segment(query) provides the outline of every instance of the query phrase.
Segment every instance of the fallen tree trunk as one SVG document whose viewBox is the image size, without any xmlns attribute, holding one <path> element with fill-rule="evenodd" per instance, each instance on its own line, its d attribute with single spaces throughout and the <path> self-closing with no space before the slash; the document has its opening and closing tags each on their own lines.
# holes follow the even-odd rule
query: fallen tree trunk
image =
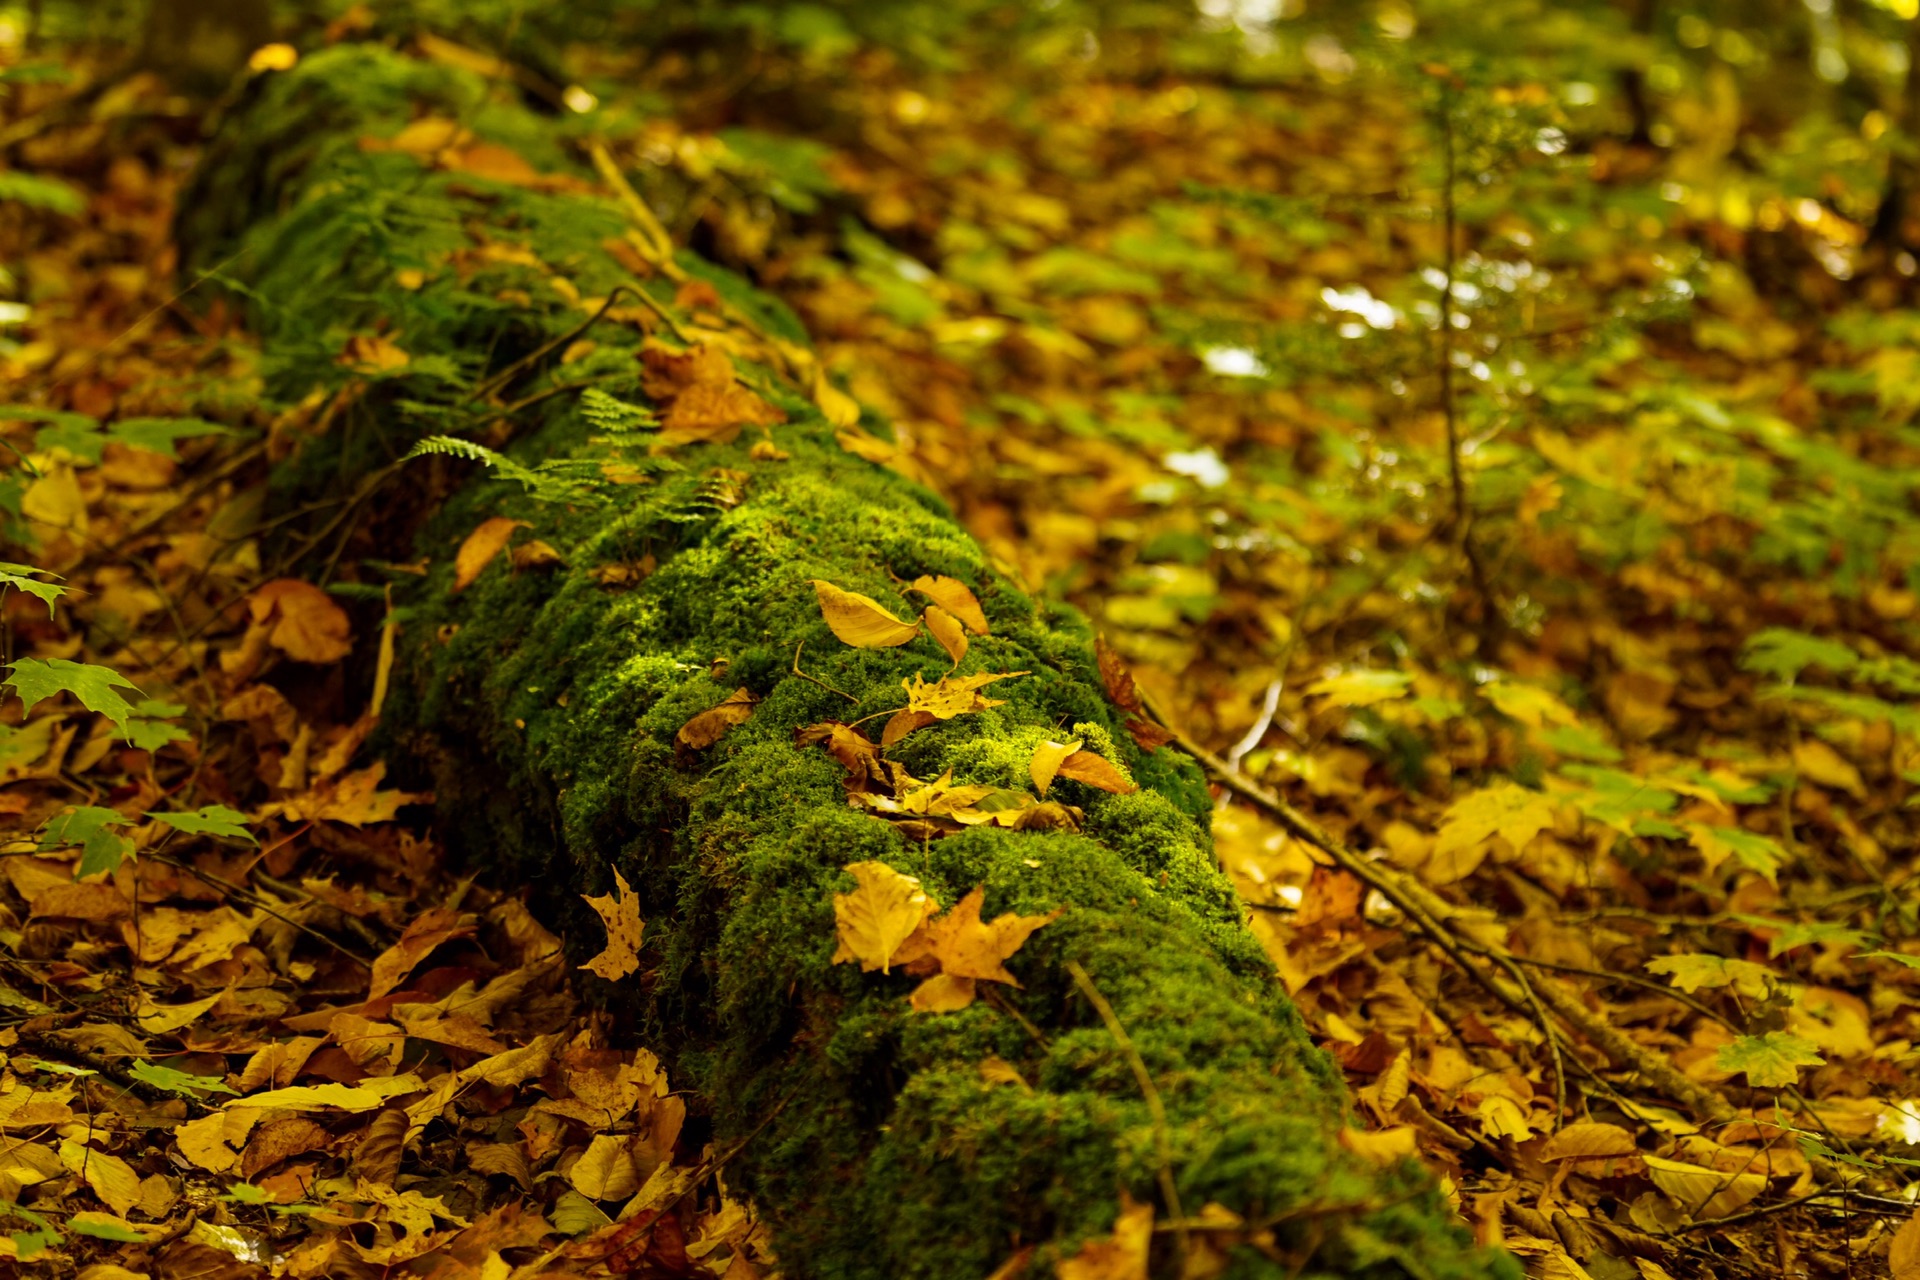
<svg viewBox="0 0 1920 1280">
<path fill-rule="evenodd" d="M 809 394 L 803 337 L 776 305 L 690 257 L 666 258 L 636 201 L 609 196 L 561 146 L 559 130 L 469 71 L 369 46 L 333 48 L 262 84 L 211 149 L 184 224 L 201 261 L 244 281 L 274 391 L 308 404 L 279 484 L 287 508 L 317 492 L 353 498 L 307 531 L 312 564 L 338 557 L 341 536 L 389 540 L 382 554 L 430 556 L 427 576 L 393 578 L 404 624 L 385 718 L 392 745 L 431 767 L 450 844 L 478 867 L 539 880 L 572 909 L 582 955 L 604 937 L 576 895 L 629 881 L 646 918 L 639 970 L 602 993 L 701 1101 L 721 1148 L 745 1138 L 727 1173 L 776 1222 L 782 1267 L 793 1277 L 982 1277 L 1033 1245 L 1036 1273 L 1113 1229 L 1124 1196 L 1157 1206 L 1156 1268 L 1187 1252 L 1193 1275 L 1516 1275 L 1510 1259 L 1472 1248 L 1418 1165 L 1356 1154 L 1337 1070 L 1311 1045 L 1210 853 L 1205 781 L 1186 759 L 1135 749 L 1105 696 L 1085 621 L 1036 602 L 995 571 L 933 495 L 846 449 Z M 836 962 L 836 901 L 861 861 L 912 874 L 943 907 L 984 886 L 984 915 L 1053 916 L 1007 962 L 1018 981 L 946 1013 L 914 1010 L 915 977 Z M 815 580 L 867 595 L 909 619 L 919 606 L 900 586 L 925 574 L 966 583 L 987 615 L 959 674 L 1025 673 L 983 690 L 1004 702 L 925 723 L 873 760 L 806 728 L 873 717 L 903 705 L 902 683 L 939 681 L 951 663 L 928 636 L 882 649 L 846 645 L 824 619 Z M 1043 816 L 1014 830 L 991 818 L 898 814 L 901 772 L 978 788 Z M 1047 740 L 1078 741 L 1139 783 L 1054 781 L 1047 809 L 1033 803 L 1032 756 Z M 457 457 L 400 461 L 426 436 L 486 439 L 510 451 L 490 481 Z M 477 571 L 454 552 L 485 519 L 524 520 L 520 546 Z M 739 688 L 751 711 L 712 743 L 681 728 Z M 450 490 L 410 547 L 392 541 L 438 486 Z M 649 388 L 665 427 L 641 424 Z"/>
</svg>

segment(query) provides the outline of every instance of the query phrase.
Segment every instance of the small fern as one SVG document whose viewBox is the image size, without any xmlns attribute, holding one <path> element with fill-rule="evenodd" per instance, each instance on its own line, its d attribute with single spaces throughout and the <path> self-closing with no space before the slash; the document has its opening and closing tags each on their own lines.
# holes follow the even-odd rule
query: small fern
<svg viewBox="0 0 1920 1280">
<path fill-rule="evenodd" d="M 473 442 L 455 437 L 436 435 L 420 440 L 403 460 L 432 455 L 450 456 L 484 463 L 499 479 L 521 482 L 531 497 L 544 502 L 576 501 L 592 496 L 592 478 L 598 474 L 598 464 L 592 460 L 580 459 L 549 462 L 529 468 L 498 452 Z"/>
<path fill-rule="evenodd" d="M 638 430 L 656 428 L 659 424 L 658 418 L 651 410 L 622 401 L 596 388 L 587 388 L 581 394 L 579 408 L 583 416 L 595 429 L 606 432 L 623 434 Z"/>
</svg>

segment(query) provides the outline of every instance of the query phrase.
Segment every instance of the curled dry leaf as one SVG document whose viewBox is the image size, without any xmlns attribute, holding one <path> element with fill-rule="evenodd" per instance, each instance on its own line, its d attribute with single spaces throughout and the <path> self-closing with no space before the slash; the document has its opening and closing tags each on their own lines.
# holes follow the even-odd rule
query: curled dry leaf
<svg viewBox="0 0 1920 1280">
<path fill-rule="evenodd" d="M 1119 655 L 1108 643 L 1102 634 L 1096 637 L 1096 661 L 1108 699 L 1125 712 L 1124 725 L 1140 749 L 1151 752 L 1173 740 L 1174 733 L 1147 718 L 1143 700 L 1133 678 Z"/>
<path fill-rule="evenodd" d="M 842 868 L 858 882 L 854 892 L 833 896 L 838 944 L 832 963 L 857 961 L 864 971 L 889 971 L 897 951 L 939 908 L 922 889 L 919 881 L 877 861 L 862 861 Z"/>
<path fill-rule="evenodd" d="M 608 941 L 604 950 L 580 967 L 611 981 L 635 973 L 639 964 L 638 951 L 645 926 L 639 914 L 639 900 L 620 872 L 615 870 L 616 893 L 598 896 L 582 895 L 583 899 L 600 915 L 608 933 Z"/>
<path fill-rule="evenodd" d="M 914 580 L 910 588 L 927 596 L 978 635 L 985 636 L 992 634 L 983 610 L 973 592 L 963 583 L 951 577 L 922 575 Z"/>
<path fill-rule="evenodd" d="M 847 591 L 829 582 L 813 580 L 822 614 L 833 633 L 846 644 L 860 648 L 896 647 L 907 643 L 919 634 L 918 626 L 895 617 L 875 600 L 862 594 Z"/>
<path fill-rule="evenodd" d="M 956 669 L 966 654 L 969 644 L 965 631 L 960 622 L 952 614 L 936 605 L 928 607 L 923 613 L 922 619 L 929 632 L 947 653 Z"/>
<path fill-rule="evenodd" d="M 1066 756 L 1058 766 L 1057 775 L 1117 794 L 1130 794 L 1140 789 L 1112 763 L 1083 747 Z"/>
<path fill-rule="evenodd" d="M 702 750 L 713 745 L 733 727 L 747 720 L 760 700 L 742 685 L 720 703 L 694 716 L 681 727 L 675 738 L 676 746 L 690 750 Z"/>
<path fill-rule="evenodd" d="M 320 664 L 335 662 L 345 657 L 351 649 L 351 623 L 345 612 L 323 589 L 296 579 L 275 579 L 256 589 L 248 599 L 253 629 L 263 629 L 265 641 L 296 660 Z"/>
<path fill-rule="evenodd" d="M 458 593 L 473 583 L 487 566 L 507 545 L 515 529 L 532 527 L 528 522 L 501 517 L 494 517 L 482 522 L 463 541 L 456 554 L 453 590 Z"/>
</svg>

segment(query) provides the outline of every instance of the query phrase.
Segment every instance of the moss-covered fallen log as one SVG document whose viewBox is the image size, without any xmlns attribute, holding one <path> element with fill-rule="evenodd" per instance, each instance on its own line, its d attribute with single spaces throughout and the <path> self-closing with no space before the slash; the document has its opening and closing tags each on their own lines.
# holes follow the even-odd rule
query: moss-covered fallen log
<svg viewBox="0 0 1920 1280">
<path fill-rule="evenodd" d="M 366 46 L 321 52 L 259 86 L 211 150 L 185 219 L 200 258 L 243 280 L 275 393 L 297 402 L 278 501 L 353 494 L 356 506 L 306 525 L 317 563 L 355 528 L 363 551 L 432 558 L 427 576 L 394 579 L 405 622 L 386 719 L 391 745 L 432 771 L 449 840 L 474 865 L 537 879 L 573 906 L 582 956 L 603 937 L 576 895 L 630 881 L 647 919 L 639 972 L 603 992 L 698 1097 L 722 1146 L 751 1133 L 727 1174 L 776 1222 L 782 1266 L 792 1277 L 983 1277 L 1031 1244 L 1036 1275 L 1112 1228 L 1124 1194 L 1169 1216 L 1164 1177 L 1190 1216 L 1215 1203 L 1247 1220 L 1244 1232 L 1158 1232 L 1153 1256 L 1168 1275 L 1183 1233 L 1197 1260 L 1231 1241 L 1230 1275 L 1504 1275 L 1512 1263 L 1471 1247 L 1416 1164 L 1368 1162 L 1339 1140 L 1349 1120 L 1337 1071 L 1312 1047 L 1210 853 L 1204 781 L 1189 761 L 1135 748 L 1105 695 L 1085 621 L 1036 601 L 1001 576 L 929 492 L 849 451 L 789 375 L 807 368 L 802 335 L 778 306 L 689 255 L 636 276 L 652 243 L 560 129 L 469 72 Z M 889 770 L 1025 794 L 1038 744 L 1077 739 L 1140 784 L 1128 795 L 1061 777 L 1049 791 L 1053 829 L 970 825 L 940 838 L 848 802 L 848 768 L 795 731 L 899 708 L 904 681 L 941 679 L 951 664 L 930 637 L 883 649 L 845 645 L 823 620 L 815 579 L 872 597 L 905 619 L 925 604 L 902 587 L 923 574 L 962 581 L 982 602 L 991 634 L 974 636 L 959 674 L 1026 672 L 986 690 L 1004 703 L 915 728 L 886 752 Z M 986 917 L 1059 913 L 1008 961 L 1018 981 L 951 1013 L 913 1011 L 914 977 L 836 963 L 835 899 L 861 860 L 911 873 L 946 907 L 984 885 Z M 519 559 L 506 551 L 458 590 L 454 550 L 484 519 L 524 520 Z M 682 725 L 744 687 L 758 704 L 712 746 L 675 743 Z M 492 477 L 458 456 L 399 461 L 418 440 L 438 434 L 505 448 Z M 739 380 L 700 383 L 688 345 L 733 349 Z M 662 450 L 634 407 L 652 403 L 680 444 Z M 1138 1050 L 1132 1061 L 1086 992 L 1091 987 Z M 788 421 L 733 435 L 724 417 Z M 1165 1109 L 1157 1122 L 1136 1065 Z"/>
</svg>

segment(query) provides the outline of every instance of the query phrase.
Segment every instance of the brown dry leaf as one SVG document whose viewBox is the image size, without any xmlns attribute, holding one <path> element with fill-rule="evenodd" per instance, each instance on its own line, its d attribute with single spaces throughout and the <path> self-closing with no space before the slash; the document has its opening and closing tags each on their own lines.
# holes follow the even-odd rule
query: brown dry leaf
<svg viewBox="0 0 1920 1280">
<path fill-rule="evenodd" d="M 828 721 L 796 729 L 795 744 L 802 747 L 819 744 L 855 778 L 879 780 L 883 775 L 878 746 L 856 729 L 837 721 Z"/>
<path fill-rule="evenodd" d="M 939 718 L 928 712 L 904 709 L 891 716 L 883 728 L 880 746 L 884 748 L 892 746 L 915 730 L 938 722 Z"/>
<path fill-rule="evenodd" d="M 857 887 L 852 893 L 833 895 L 838 944 L 832 963 L 858 961 L 863 971 L 889 971 L 897 952 L 940 908 L 923 890 L 918 879 L 898 872 L 884 863 L 864 860 L 842 868 L 856 879 Z"/>
<path fill-rule="evenodd" d="M 1920 1280 L 1920 1212 L 1903 1223 L 1889 1244 L 1888 1258 L 1891 1280 Z"/>
<path fill-rule="evenodd" d="M 895 647 L 909 642 L 919 634 L 918 626 L 895 617 L 875 600 L 862 594 L 846 591 L 831 583 L 817 579 L 813 581 L 822 614 L 833 633 L 844 643 L 857 648 Z"/>
<path fill-rule="evenodd" d="M 1144 709 L 1136 684 L 1120 656 L 1108 643 L 1102 634 L 1096 637 L 1096 658 L 1102 681 L 1109 699 L 1123 710 L 1135 715 L 1144 715 Z"/>
<path fill-rule="evenodd" d="M 249 612 L 255 628 L 266 628 L 265 640 L 295 660 L 321 664 L 339 661 L 351 651 L 351 623 L 345 612 L 325 591 L 299 579 L 277 579 L 260 586 L 249 597 Z"/>
<path fill-rule="evenodd" d="M 717 345 L 705 344 L 677 353 L 651 342 L 641 353 L 646 370 L 644 385 L 648 394 L 669 404 L 653 447 L 656 451 L 682 443 L 701 442 L 727 443 L 736 438 L 744 425 L 775 425 L 787 420 L 783 412 L 738 382 L 731 357 Z"/>
<path fill-rule="evenodd" d="M 510 564 L 515 573 L 564 565 L 564 558 L 557 549 L 542 540 L 534 539 L 513 548 L 509 554 Z"/>
<path fill-rule="evenodd" d="M 976 634 L 986 636 L 991 635 L 990 626 L 974 593 L 962 582 L 951 577 L 922 575 L 914 580 L 909 589 L 927 595 L 936 604 L 957 618 Z"/>
<path fill-rule="evenodd" d="M 372 373 L 387 373 L 407 366 L 411 359 L 409 353 L 387 338 L 379 335 L 354 335 L 348 339 L 338 360 L 338 364 L 359 372 Z"/>
<path fill-rule="evenodd" d="M 297 820 L 329 820 L 356 826 L 392 821 L 400 807 L 412 804 L 430 804 L 433 799 L 432 793 L 411 793 L 394 790 L 381 790 L 379 784 L 386 775 L 385 761 L 377 761 L 367 768 L 324 783 L 303 794 L 263 806 L 263 814 L 280 813 Z"/>
<path fill-rule="evenodd" d="M 1057 1263 L 1057 1280 L 1147 1280 L 1150 1249 L 1153 1232 L 1154 1209 L 1151 1203 L 1133 1203 L 1123 1192 L 1120 1211 L 1111 1237 L 1086 1241 L 1076 1254 Z"/>
<path fill-rule="evenodd" d="M 923 611 L 922 619 L 929 632 L 947 653 L 954 667 L 958 666 L 966 654 L 969 644 L 965 631 L 960 622 L 952 614 L 934 604 Z"/>
<path fill-rule="evenodd" d="M 639 966 L 639 951 L 644 929 L 639 909 L 639 900 L 622 874 L 615 870 L 616 893 L 600 896 L 582 895 L 583 899 L 601 916 L 608 935 L 607 945 L 600 953 L 581 966 L 610 981 L 617 980 L 635 972 Z"/>
<path fill-rule="evenodd" d="M 477 923 L 476 916 L 460 914 L 444 908 L 435 907 L 426 910 L 408 924 L 400 939 L 374 962 L 370 976 L 369 999 L 376 999 L 398 988 L 402 980 L 437 947 L 448 941 L 473 936 Z"/>
<path fill-rule="evenodd" d="M 1058 766 L 1057 775 L 1116 794 L 1131 794 L 1139 789 L 1137 785 L 1123 775 L 1116 766 L 1099 755 L 1081 748 L 1064 758 Z"/>
<path fill-rule="evenodd" d="M 501 517 L 495 517 L 484 521 L 463 540 L 456 554 L 453 590 L 458 593 L 473 583 L 486 567 L 507 545 L 516 529 L 533 527 L 527 522 Z"/>
<path fill-rule="evenodd" d="M 375 1183 L 392 1185 L 400 1169 L 408 1130 L 408 1117 L 405 1110 L 388 1108 L 378 1111 L 354 1152 L 351 1165 L 352 1176 Z"/>
<path fill-rule="evenodd" d="M 139 1175 L 124 1160 L 70 1140 L 63 1140 L 59 1152 L 62 1164 L 71 1172 L 83 1178 L 99 1199 L 113 1209 L 115 1214 L 123 1217 L 139 1202 L 141 1193 Z"/>
<path fill-rule="evenodd" d="M 1017 952 L 1033 932 L 1062 915 L 1063 907 L 1039 916 L 1004 914 L 986 923 L 979 916 L 984 899 L 984 886 L 974 888 L 944 916 L 927 924 L 927 938 L 931 953 L 946 974 L 1019 986 L 1017 979 L 1004 967 L 1004 961 Z"/>
<path fill-rule="evenodd" d="M 333 1133 L 306 1117 L 290 1116 L 268 1121 L 256 1129 L 242 1154 L 238 1172 L 241 1177 L 249 1179 L 295 1156 L 329 1147 L 333 1141 Z"/>
<path fill-rule="evenodd" d="M 1038 794 L 1045 796 L 1060 768 L 1061 763 L 1081 749 L 1081 740 L 1076 740 L 1066 744 L 1047 741 L 1036 747 L 1030 761 L 1030 777 Z"/>
<path fill-rule="evenodd" d="M 176 1031 L 198 1019 L 223 998 L 224 992 L 185 1004 L 163 1006 L 154 1001 L 149 993 L 142 990 L 135 1012 L 135 1019 L 142 1031 L 154 1036 Z"/>
<path fill-rule="evenodd" d="M 733 727 L 747 720 L 760 700 L 743 685 L 717 705 L 694 716 L 683 725 L 676 735 L 676 746 L 690 750 L 702 750 L 713 745 Z"/>
</svg>

